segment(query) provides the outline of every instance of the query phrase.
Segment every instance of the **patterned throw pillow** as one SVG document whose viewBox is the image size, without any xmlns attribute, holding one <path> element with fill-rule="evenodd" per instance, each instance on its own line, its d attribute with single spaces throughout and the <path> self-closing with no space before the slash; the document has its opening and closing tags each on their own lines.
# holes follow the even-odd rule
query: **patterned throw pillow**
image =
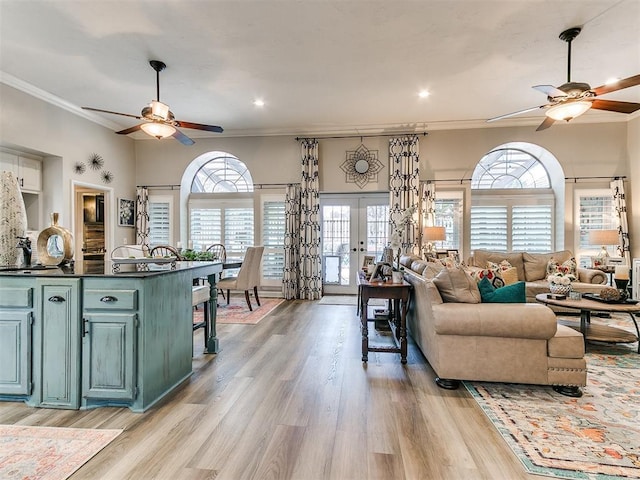
<svg viewBox="0 0 640 480">
<path fill-rule="evenodd" d="M 498 270 L 500 275 L 504 282 L 504 285 L 508 285 L 516 283 L 518 281 L 518 277 L 517 268 L 511 265 L 511 263 L 506 260 L 502 260 L 499 264 L 489 261 L 487 263 L 487 267 L 490 269 Z"/>
<path fill-rule="evenodd" d="M 560 264 L 552 258 L 549 261 L 547 265 L 546 276 L 553 275 L 551 274 L 561 273 L 566 275 L 569 274 L 574 275 L 577 279 L 577 264 L 576 259 L 573 257 Z"/>
<path fill-rule="evenodd" d="M 472 276 L 478 283 L 484 279 L 482 278 L 486 278 L 494 288 L 499 288 L 504 287 L 505 283 L 501 275 L 499 269 L 495 269 L 487 268 L 488 269 L 478 270 L 472 272 Z"/>
</svg>

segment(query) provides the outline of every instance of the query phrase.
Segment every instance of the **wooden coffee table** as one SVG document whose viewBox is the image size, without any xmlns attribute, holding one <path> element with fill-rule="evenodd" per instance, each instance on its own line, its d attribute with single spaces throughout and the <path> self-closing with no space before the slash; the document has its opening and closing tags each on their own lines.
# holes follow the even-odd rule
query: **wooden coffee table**
<svg viewBox="0 0 640 480">
<path fill-rule="evenodd" d="M 579 300 L 548 298 L 547 294 L 538 294 L 535 299 L 542 304 L 566 308 L 580 310 L 580 331 L 583 335 L 585 341 L 591 340 L 615 343 L 632 343 L 638 341 L 640 337 L 640 332 L 635 314 L 640 313 L 640 303 L 636 304 L 625 303 L 621 304 L 601 302 L 585 298 Z M 590 323 L 591 319 L 591 312 L 622 313 L 628 313 L 636 329 L 636 335 L 627 331 L 613 326 L 603 325 L 593 325 Z M 640 342 L 638 342 L 638 353 L 640 353 Z"/>
</svg>

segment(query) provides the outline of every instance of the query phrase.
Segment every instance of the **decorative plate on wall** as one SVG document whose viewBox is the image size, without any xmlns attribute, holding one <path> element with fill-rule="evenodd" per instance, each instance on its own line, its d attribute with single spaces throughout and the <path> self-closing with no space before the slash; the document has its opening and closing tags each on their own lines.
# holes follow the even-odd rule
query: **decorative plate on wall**
<svg viewBox="0 0 640 480">
<path fill-rule="evenodd" d="M 362 143 L 355 151 L 346 151 L 346 159 L 340 167 L 346 173 L 346 183 L 355 183 L 361 189 L 368 183 L 377 181 L 378 172 L 384 167 L 378 159 L 378 150 L 368 150 Z"/>
</svg>

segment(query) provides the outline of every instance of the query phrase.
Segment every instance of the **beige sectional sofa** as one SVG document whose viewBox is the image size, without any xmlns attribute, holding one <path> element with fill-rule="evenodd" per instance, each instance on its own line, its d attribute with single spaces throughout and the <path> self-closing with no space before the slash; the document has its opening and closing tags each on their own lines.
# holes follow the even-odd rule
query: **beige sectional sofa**
<svg viewBox="0 0 640 480">
<path fill-rule="evenodd" d="M 561 264 L 574 257 L 572 252 L 567 250 L 544 254 L 533 254 L 525 252 L 515 252 L 509 253 L 484 250 L 476 250 L 473 256 L 469 258 L 467 265 L 469 270 L 486 268 L 488 262 L 499 263 L 506 259 L 517 270 L 518 276 L 518 281 L 525 281 L 527 302 L 536 303 L 535 296 L 541 293 L 549 293 L 549 285 L 547 279 L 547 264 L 551 259 Z M 607 286 L 607 277 L 604 272 L 593 269 L 577 268 L 577 281 L 572 282 L 572 290 L 584 293 L 597 293 Z"/>
<path fill-rule="evenodd" d="M 409 307 L 407 322 L 410 334 L 423 353 L 437 375 L 436 383 L 443 388 L 453 389 L 458 387 L 461 380 L 538 384 L 552 385 L 555 390 L 566 395 L 581 396 L 580 387 L 586 385 L 586 368 L 583 337 L 579 332 L 557 323 L 555 314 L 550 308 L 538 303 L 466 303 L 444 302 L 439 290 L 432 280 L 443 266 L 411 256 L 402 256 L 400 262 L 405 269 L 405 279 L 413 285 L 413 295 Z"/>
</svg>

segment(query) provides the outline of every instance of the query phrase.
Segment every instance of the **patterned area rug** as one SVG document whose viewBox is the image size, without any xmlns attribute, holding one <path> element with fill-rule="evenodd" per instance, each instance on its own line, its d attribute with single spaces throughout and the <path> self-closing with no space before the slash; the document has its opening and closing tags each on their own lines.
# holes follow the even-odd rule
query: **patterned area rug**
<svg viewBox="0 0 640 480">
<path fill-rule="evenodd" d="M 567 479 L 640 479 L 640 356 L 636 352 L 637 344 L 611 345 L 589 343 L 587 349 L 588 383 L 581 398 L 572 398 L 560 395 L 547 386 L 540 386 L 475 382 L 464 382 L 466 387 L 516 455 L 529 473 Z"/>
<path fill-rule="evenodd" d="M 261 306 L 257 306 L 254 299 L 252 302 L 253 311 L 250 311 L 243 296 L 232 295 L 231 300 L 229 305 L 226 304 L 226 300 L 219 296 L 218 301 L 220 302 L 217 311 L 216 322 L 219 324 L 256 324 L 269 314 L 279 305 L 285 301 L 281 298 L 260 298 Z M 193 313 L 194 322 L 202 321 L 204 311 L 200 308 Z"/>
<path fill-rule="evenodd" d="M 0 425 L 0 479 L 39 480 L 62 480 L 66 479 L 119 435 L 123 430 L 40 427 L 13 425 Z"/>
</svg>

